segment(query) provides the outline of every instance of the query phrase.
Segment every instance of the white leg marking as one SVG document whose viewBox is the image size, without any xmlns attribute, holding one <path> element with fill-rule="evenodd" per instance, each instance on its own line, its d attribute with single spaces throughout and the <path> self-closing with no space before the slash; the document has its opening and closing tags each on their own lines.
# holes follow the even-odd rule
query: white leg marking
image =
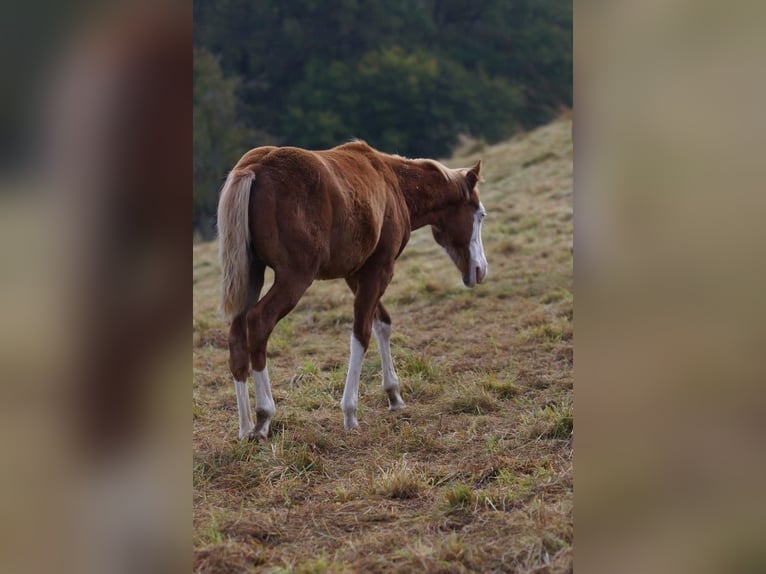
<svg viewBox="0 0 766 574">
<path fill-rule="evenodd" d="M 365 350 L 362 345 L 352 333 L 350 347 L 351 348 L 348 372 L 343 395 L 340 405 L 344 415 L 344 429 L 349 430 L 358 428 L 358 423 L 356 414 L 358 401 L 358 394 L 359 382 Z"/>
<path fill-rule="evenodd" d="M 255 438 L 266 439 L 268 434 L 270 421 L 276 411 L 275 404 L 272 396 L 270 382 L 267 367 L 262 371 L 252 370 L 254 382 L 256 398 L 256 413 L 257 423 L 249 438 Z"/>
<path fill-rule="evenodd" d="M 247 381 L 243 382 L 235 381 L 235 390 L 237 401 L 239 424 L 239 440 L 246 438 L 253 430 L 255 426 L 252 417 L 250 405 Z"/>
<path fill-rule="evenodd" d="M 391 354 L 390 345 L 391 325 L 376 319 L 373 322 L 373 332 L 377 342 L 381 359 L 382 367 L 383 389 L 387 392 L 389 403 L 389 410 L 397 410 L 402 409 L 405 405 L 400 395 L 400 387 L 398 378 L 395 371 Z"/>
</svg>

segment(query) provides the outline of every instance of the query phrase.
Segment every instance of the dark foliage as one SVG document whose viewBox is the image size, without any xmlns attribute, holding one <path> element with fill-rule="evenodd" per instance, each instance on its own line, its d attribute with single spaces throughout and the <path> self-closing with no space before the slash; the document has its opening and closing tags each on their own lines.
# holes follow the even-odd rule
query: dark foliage
<svg viewBox="0 0 766 574">
<path fill-rule="evenodd" d="M 518 130 L 541 125 L 572 104 L 572 1 L 568 0 L 244 0 L 194 0 L 195 59 L 204 59 L 204 65 L 195 65 L 195 226 L 199 227 L 214 211 L 217 192 L 227 169 L 247 148 L 268 142 L 316 149 L 334 146 L 355 136 L 384 151 L 411 156 L 434 157 L 447 155 L 462 133 L 494 142 L 508 137 Z M 197 128 L 198 118 L 206 118 L 204 127 Z M 222 101 L 224 110 L 215 108 Z"/>
</svg>

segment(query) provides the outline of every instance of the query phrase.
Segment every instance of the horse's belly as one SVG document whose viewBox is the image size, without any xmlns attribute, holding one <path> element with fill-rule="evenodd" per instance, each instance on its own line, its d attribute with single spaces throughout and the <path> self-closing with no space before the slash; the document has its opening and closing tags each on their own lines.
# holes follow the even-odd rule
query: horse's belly
<svg viewBox="0 0 766 574">
<path fill-rule="evenodd" d="M 320 267 L 316 275 L 317 279 L 331 279 L 347 277 L 362 267 L 368 258 L 372 250 L 366 253 L 331 253 L 329 260 L 323 263 Z"/>
<path fill-rule="evenodd" d="M 380 230 L 373 228 L 362 229 L 349 226 L 339 233 L 334 233 L 329 245 L 329 250 L 326 260 L 322 262 L 317 274 L 317 279 L 331 279 L 349 276 L 362 267 L 377 248 L 380 236 Z"/>
<path fill-rule="evenodd" d="M 316 275 L 316 279 L 321 280 L 325 280 L 342 278 L 347 276 L 354 272 L 352 271 L 354 270 L 348 271 L 340 267 L 322 267 Z"/>
</svg>

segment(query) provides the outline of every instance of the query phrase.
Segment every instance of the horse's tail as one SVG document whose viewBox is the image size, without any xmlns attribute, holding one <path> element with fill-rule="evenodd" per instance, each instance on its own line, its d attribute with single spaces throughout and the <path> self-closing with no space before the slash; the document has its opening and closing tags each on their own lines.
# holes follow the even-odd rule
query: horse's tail
<svg viewBox="0 0 766 574">
<path fill-rule="evenodd" d="M 247 302 L 251 243 L 248 217 L 250 189 L 255 177 L 251 171 L 234 169 L 229 174 L 221 192 L 218 207 L 217 222 L 219 238 L 219 258 L 222 274 L 221 300 L 220 307 L 227 320 L 231 320 L 245 310 Z"/>
</svg>

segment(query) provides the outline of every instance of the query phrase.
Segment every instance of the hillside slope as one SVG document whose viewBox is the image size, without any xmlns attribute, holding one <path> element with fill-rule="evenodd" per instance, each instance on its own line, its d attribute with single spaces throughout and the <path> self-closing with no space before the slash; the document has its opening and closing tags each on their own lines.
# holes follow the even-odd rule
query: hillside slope
<svg viewBox="0 0 766 574">
<path fill-rule="evenodd" d="M 467 147 L 445 163 L 456 168 L 483 159 L 481 197 L 488 212 L 483 237 L 490 269 L 487 281 L 471 291 L 463 286 L 458 272 L 425 228 L 414 233 L 396 268 L 395 278 L 383 299 L 393 318 L 392 350 L 408 408 L 401 414 L 389 414 L 380 384 L 380 363 L 374 341 L 367 355 L 360 388 L 360 432 L 344 433 L 339 405 L 347 363 L 354 300 L 343 281 L 315 282 L 293 312 L 276 327 L 269 346 L 269 365 L 277 408 L 269 446 L 237 442 L 236 398 L 227 365 L 227 328 L 216 313 L 219 274 L 214 243 L 193 246 L 194 261 L 194 565 L 197 572 L 263 571 L 330 572 L 567 572 L 572 570 L 572 231 L 572 160 L 571 119 L 564 119 L 499 145 Z"/>
</svg>

